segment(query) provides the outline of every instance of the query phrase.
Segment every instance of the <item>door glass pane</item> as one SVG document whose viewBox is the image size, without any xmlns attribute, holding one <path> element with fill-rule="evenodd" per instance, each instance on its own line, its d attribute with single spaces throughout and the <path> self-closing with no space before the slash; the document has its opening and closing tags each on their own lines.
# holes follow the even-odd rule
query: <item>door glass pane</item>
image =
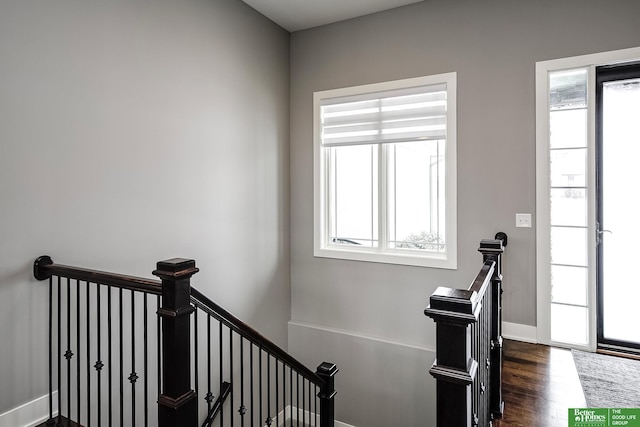
<svg viewBox="0 0 640 427">
<path fill-rule="evenodd" d="M 588 344 L 588 311 L 586 307 L 579 307 L 551 303 L 551 341 L 573 344 L 584 345 Z"/>
<path fill-rule="evenodd" d="M 388 144 L 389 171 L 388 175 L 389 221 L 390 248 L 423 250 L 439 252 L 444 251 L 445 231 L 444 199 L 445 169 L 444 141 L 419 141 L 393 144 Z"/>
<path fill-rule="evenodd" d="M 640 344 L 640 310 L 637 305 L 640 300 L 640 289 L 635 268 L 638 262 L 638 244 L 640 240 L 636 196 L 640 183 L 640 169 L 637 162 L 640 156 L 640 79 L 630 79 L 603 84 L 603 110 L 602 125 L 603 129 L 602 154 L 602 228 L 611 231 L 602 234 L 602 282 L 600 286 L 603 301 L 602 314 L 604 338 L 617 340 L 632 344 Z"/>
<path fill-rule="evenodd" d="M 344 146 L 331 148 L 332 168 L 330 199 L 331 209 L 330 227 L 331 233 L 331 244 L 348 245 L 359 245 L 367 247 L 376 247 L 378 243 L 377 202 L 377 158 L 378 146 L 364 145 L 362 146 Z"/>
<path fill-rule="evenodd" d="M 585 267 L 576 267 L 552 265 L 551 270 L 552 298 L 552 302 L 586 306 L 587 304 L 587 299 L 588 269 Z"/>
<path fill-rule="evenodd" d="M 586 187 L 586 168 L 587 150 L 586 149 L 565 149 L 551 150 L 550 157 L 551 187 Z"/>
<path fill-rule="evenodd" d="M 587 230 L 583 228 L 555 227 L 551 226 L 551 262 L 554 264 L 566 264 L 576 266 L 587 266 Z"/>
<path fill-rule="evenodd" d="M 578 226 L 587 227 L 587 207 L 586 190 L 579 188 L 560 188 L 560 189 L 550 189 L 551 198 L 550 202 L 551 214 L 551 225 L 558 226 Z"/>
</svg>

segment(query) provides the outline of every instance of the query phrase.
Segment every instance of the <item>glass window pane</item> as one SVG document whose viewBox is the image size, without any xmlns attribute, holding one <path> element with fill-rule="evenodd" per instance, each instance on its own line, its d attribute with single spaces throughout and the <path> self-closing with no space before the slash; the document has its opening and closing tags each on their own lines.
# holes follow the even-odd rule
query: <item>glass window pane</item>
<svg viewBox="0 0 640 427">
<path fill-rule="evenodd" d="M 551 198 L 550 203 L 551 217 L 551 225 L 558 226 L 587 226 L 587 205 L 586 190 L 578 188 L 563 188 L 559 189 L 550 189 Z"/>
<path fill-rule="evenodd" d="M 580 69 L 576 70 L 569 70 L 549 73 L 549 96 L 550 106 L 552 110 L 561 109 L 586 107 L 587 97 L 587 69 Z"/>
<path fill-rule="evenodd" d="M 377 206 L 377 158 L 378 146 L 366 145 L 362 146 L 347 146 L 330 148 L 333 161 L 332 194 L 330 203 L 332 207 L 330 243 L 335 244 L 375 247 L 378 243 Z"/>
<path fill-rule="evenodd" d="M 553 264 L 565 264 L 577 266 L 587 266 L 587 228 L 572 228 L 551 226 L 551 260 Z"/>
<path fill-rule="evenodd" d="M 561 303 L 587 306 L 587 299 L 588 269 L 585 267 L 575 267 L 552 265 L 551 270 L 552 302 L 559 302 Z"/>
<path fill-rule="evenodd" d="M 583 109 L 550 111 L 550 148 L 579 148 L 587 146 L 587 108 Z"/>
<path fill-rule="evenodd" d="M 588 342 L 588 310 L 584 307 L 579 307 L 556 304 L 551 303 L 551 340 L 556 342 L 569 343 L 581 345 L 586 345 Z"/>
<path fill-rule="evenodd" d="M 444 233 L 445 227 L 444 200 L 445 168 L 444 141 L 419 141 L 393 144 L 388 145 L 389 172 L 388 187 L 389 209 L 388 215 L 389 221 L 390 248 L 444 251 Z"/>
<path fill-rule="evenodd" d="M 551 187 L 586 187 L 586 171 L 587 149 L 561 149 L 559 150 L 551 150 L 550 155 L 550 161 Z"/>
</svg>

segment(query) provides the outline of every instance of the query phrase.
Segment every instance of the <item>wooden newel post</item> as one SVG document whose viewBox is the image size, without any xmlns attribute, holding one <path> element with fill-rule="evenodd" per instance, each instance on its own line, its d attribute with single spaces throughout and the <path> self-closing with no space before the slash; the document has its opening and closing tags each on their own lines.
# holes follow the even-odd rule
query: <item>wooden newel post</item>
<svg viewBox="0 0 640 427">
<path fill-rule="evenodd" d="M 472 419 L 472 400 L 471 386 L 475 379 L 478 368 L 478 362 L 471 357 L 471 324 L 477 322 L 476 313 L 478 306 L 477 293 L 470 291 L 440 287 L 430 296 L 430 304 L 424 313 L 436 321 L 436 358 L 429 372 L 437 381 L 437 427 L 470 427 Z"/>
<path fill-rule="evenodd" d="M 318 393 L 318 397 L 320 398 L 320 427 L 334 427 L 335 419 L 335 407 L 334 398 L 336 394 L 334 377 L 338 370 L 337 366 L 332 363 L 324 362 L 318 366 L 316 374 L 324 380 L 325 380 L 325 384 Z"/>
<path fill-rule="evenodd" d="M 504 412 L 504 402 L 502 396 L 502 377 L 503 355 L 502 320 L 502 255 L 507 244 L 507 234 L 500 232 L 495 235 L 495 240 L 482 240 L 479 249 L 483 256 L 483 262 L 490 261 L 494 261 L 496 265 L 492 279 L 492 287 L 491 294 L 493 299 L 492 303 L 491 324 L 490 380 L 490 385 L 489 389 L 490 397 L 490 409 L 492 418 L 501 418 Z"/>
<path fill-rule="evenodd" d="M 162 279 L 162 307 L 158 309 L 158 314 L 162 319 L 162 392 L 158 399 L 158 427 L 173 427 L 177 426 L 192 427 L 197 426 L 197 401 L 195 391 L 191 389 L 190 324 L 190 315 L 194 310 L 190 302 L 190 277 L 199 271 L 195 266 L 195 261 L 178 258 L 157 262 L 157 269 L 152 273 Z"/>
</svg>

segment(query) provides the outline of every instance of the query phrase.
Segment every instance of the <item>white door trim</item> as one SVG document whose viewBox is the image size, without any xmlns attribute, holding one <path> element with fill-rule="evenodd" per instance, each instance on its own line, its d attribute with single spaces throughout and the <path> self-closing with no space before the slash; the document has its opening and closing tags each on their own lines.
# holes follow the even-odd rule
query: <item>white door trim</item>
<svg viewBox="0 0 640 427">
<path fill-rule="evenodd" d="M 596 278 L 595 215 L 596 211 L 595 194 L 595 96 L 595 67 L 598 66 L 640 60 L 640 47 L 537 62 L 536 67 L 536 216 L 537 227 L 536 234 L 537 309 L 537 342 L 544 344 L 554 344 L 550 338 L 551 322 L 550 244 L 549 141 L 549 122 L 548 75 L 550 71 L 578 68 L 588 69 L 589 78 L 588 85 L 588 200 L 589 300 L 589 342 L 585 349 L 592 351 L 596 349 Z"/>
</svg>

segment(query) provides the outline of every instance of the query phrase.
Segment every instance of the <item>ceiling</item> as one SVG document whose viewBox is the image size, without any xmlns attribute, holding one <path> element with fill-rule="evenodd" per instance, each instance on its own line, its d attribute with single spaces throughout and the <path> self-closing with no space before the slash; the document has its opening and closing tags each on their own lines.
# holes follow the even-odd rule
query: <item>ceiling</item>
<svg viewBox="0 0 640 427">
<path fill-rule="evenodd" d="M 242 0 L 265 16 L 291 32 L 340 21 L 381 11 L 419 2 L 424 0 Z"/>
</svg>

